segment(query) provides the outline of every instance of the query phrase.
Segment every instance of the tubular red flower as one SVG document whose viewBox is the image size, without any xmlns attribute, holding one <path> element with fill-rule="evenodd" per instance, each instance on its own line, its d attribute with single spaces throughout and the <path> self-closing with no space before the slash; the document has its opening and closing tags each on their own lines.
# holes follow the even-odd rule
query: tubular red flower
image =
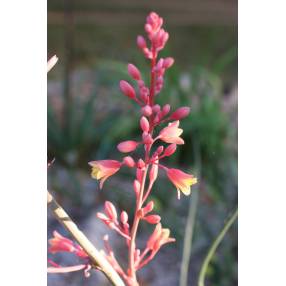
<svg viewBox="0 0 286 286">
<path fill-rule="evenodd" d="M 158 138 L 167 143 L 174 143 L 180 145 L 180 144 L 184 144 L 184 140 L 183 139 L 179 137 L 183 132 L 183 130 L 179 128 L 178 129 L 179 123 L 179 121 L 174 121 L 176 122 L 169 123 L 169 125 L 160 131 Z"/>
<path fill-rule="evenodd" d="M 182 193 L 186 195 L 190 195 L 191 191 L 191 186 L 197 183 L 197 177 L 196 179 L 193 175 L 185 173 L 182 171 L 178 169 L 171 168 L 171 169 L 166 168 L 166 172 L 169 179 L 175 186 L 177 189 L 177 191 L 181 191 Z"/>
<path fill-rule="evenodd" d="M 97 161 L 93 161 L 89 162 L 89 164 L 92 168 L 92 171 L 91 176 L 95 179 L 100 180 L 100 188 L 101 190 L 105 181 L 105 180 L 114 174 L 120 169 L 121 165 L 122 164 L 118 161 L 114 160 L 101 160 Z"/>
</svg>

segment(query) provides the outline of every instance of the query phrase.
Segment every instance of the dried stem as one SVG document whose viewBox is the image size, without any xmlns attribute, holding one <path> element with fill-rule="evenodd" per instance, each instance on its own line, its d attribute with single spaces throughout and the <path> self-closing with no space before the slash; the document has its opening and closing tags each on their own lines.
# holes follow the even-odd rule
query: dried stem
<svg viewBox="0 0 286 286">
<path fill-rule="evenodd" d="M 82 248 L 86 252 L 95 268 L 103 272 L 107 278 L 113 285 L 118 286 L 123 286 L 125 285 L 120 277 L 103 255 L 94 246 L 87 238 L 78 228 L 77 226 L 71 219 L 65 211 L 55 200 L 48 190 L 47 193 L 47 202 L 49 207 L 57 219 L 67 230 L 73 237 Z"/>
</svg>

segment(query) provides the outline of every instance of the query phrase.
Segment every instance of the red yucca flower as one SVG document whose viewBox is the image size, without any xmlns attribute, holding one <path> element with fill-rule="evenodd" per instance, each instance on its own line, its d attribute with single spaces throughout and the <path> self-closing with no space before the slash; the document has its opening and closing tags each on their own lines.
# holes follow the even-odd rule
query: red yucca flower
<svg viewBox="0 0 286 286">
<path fill-rule="evenodd" d="M 180 137 L 184 130 L 179 128 L 180 120 L 189 115 L 190 107 L 181 107 L 171 112 L 171 107 L 168 103 L 162 106 L 156 103 L 156 98 L 164 87 L 164 74 L 174 63 L 174 59 L 170 57 L 164 58 L 158 58 L 159 52 L 165 47 L 170 35 L 162 28 L 163 20 L 157 13 L 151 12 L 148 16 L 144 27 L 148 41 L 141 34 L 137 38 L 137 45 L 151 64 L 150 75 L 150 83 L 146 84 L 138 67 L 131 63 L 127 64 L 127 72 L 131 78 L 130 82 L 123 80 L 119 82 L 119 88 L 125 96 L 139 106 L 138 126 L 142 133 L 140 140 L 127 139 L 116 146 L 121 153 L 130 153 L 129 156 L 123 157 L 121 161 L 113 160 L 100 160 L 88 162 L 92 168 L 91 177 L 100 181 L 100 189 L 107 179 L 119 171 L 123 166 L 134 169 L 136 175 L 133 182 L 133 186 L 135 197 L 135 209 L 132 221 L 126 211 L 118 211 L 110 201 L 105 202 L 104 211 L 97 213 L 97 217 L 106 225 L 124 238 L 128 249 L 128 269 L 123 269 L 117 260 L 114 252 L 108 242 L 108 236 L 104 236 L 105 256 L 109 262 L 129 286 L 138 286 L 137 271 L 149 263 L 154 257 L 163 245 L 176 240 L 170 237 L 170 229 L 162 228 L 160 216 L 154 212 L 154 201 L 148 201 L 150 195 L 153 190 L 153 186 L 158 177 L 158 168 L 164 169 L 168 178 L 176 188 L 179 194 L 191 195 L 191 186 L 198 181 L 194 176 L 177 169 L 167 167 L 162 164 L 161 160 L 175 153 L 178 145 L 184 144 L 184 140 Z M 141 221 L 156 226 L 153 232 L 147 241 L 145 248 L 141 249 L 136 245 L 136 239 L 138 227 Z M 54 251 L 65 250 L 79 255 L 72 241 L 57 237 L 51 240 Z M 138 150 L 144 150 L 144 154 L 134 157 L 132 153 Z M 47 67 L 52 66 L 52 61 Z M 140 144 L 144 148 L 139 148 Z"/>
</svg>

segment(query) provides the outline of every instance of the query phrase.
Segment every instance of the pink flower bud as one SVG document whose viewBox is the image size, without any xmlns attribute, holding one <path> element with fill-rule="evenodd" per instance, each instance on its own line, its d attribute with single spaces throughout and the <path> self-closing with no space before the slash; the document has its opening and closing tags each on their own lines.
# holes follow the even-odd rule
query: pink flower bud
<svg viewBox="0 0 286 286">
<path fill-rule="evenodd" d="M 126 153 L 134 151 L 137 147 L 139 143 L 135 141 L 131 140 L 127 140 L 129 141 L 124 141 L 118 144 L 117 147 L 118 150 L 123 153 Z"/>
<path fill-rule="evenodd" d="M 152 182 L 152 183 L 157 179 L 158 173 L 158 164 L 152 164 L 152 165 L 149 175 L 150 182 Z"/>
<path fill-rule="evenodd" d="M 162 117 L 168 114 L 170 110 L 170 106 L 171 105 L 167 104 L 163 106 L 162 111 Z"/>
<path fill-rule="evenodd" d="M 160 112 L 161 108 L 159 104 L 157 104 L 152 107 L 153 112 L 157 113 Z"/>
<path fill-rule="evenodd" d="M 161 221 L 161 217 L 158 215 L 147 215 L 149 216 L 145 216 L 143 219 L 147 221 L 148 223 L 152 224 L 156 224 L 160 222 Z"/>
<path fill-rule="evenodd" d="M 142 131 L 147 132 L 149 131 L 149 122 L 146 117 L 142 116 L 140 120 L 140 126 L 142 130 Z"/>
<path fill-rule="evenodd" d="M 116 209 L 112 203 L 108 201 L 106 201 L 105 204 L 105 211 L 109 218 L 113 221 L 115 221 L 117 218 L 117 213 Z"/>
<path fill-rule="evenodd" d="M 144 81 L 141 79 L 137 81 L 137 85 L 138 83 L 139 88 L 143 88 L 145 85 Z"/>
<path fill-rule="evenodd" d="M 139 169 L 141 169 L 145 167 L 145 162 L 141 159 L 139 159 L 137 165 Z"/>
<path fill-rule="evenodd" d="M 141 184 L 140 183 L 138 180 L 134 180 L 133 186 L 135 194 L 138 195 L 140 191 Z"/>
<path fill-rule="evenodd" d="M 127 81 L 121 80 L 120 83 L 120 88 L 123 94 L 132 99 L 134 99 L 136 96 L 135 90 L 134 89 Z"/>
<path fill-rule="evenodd" d="M 142 107 L 141 111 L 143 115 L 148 117 L 152 115 L 152 109 L 149 105 L 145 105 L 147 106 Z"/>
<path fill-rule="evenodd" d="M 170 68 L 173 64 L 174 63 L 174 59 L 170 57 L 169 57 L 165 59 L 164 60 L 163 67 L 166 69 Z"/>
<path fill-rule="evenodd" d="M 190 108 L 188 107 L 181 107 L 179 108 L 175 111 L 175 112 L 171 114 L 170 119 L 177 120 L 179 120 L 187 116 L 190 112 Z"/>
<path fill-rule="evenodd" d="M 135 166 L 135 163 L 132 157 L 131 156 L 127 156 L 123 158 L 123 163 L 127 166 L 131 168 Z"/>
<path fill-rule="evenodd" d="M 127 215 L 126 211 L 122 211 L 120 217 L 121 222 L 124 224 L 126 224 L 128 221 L 128 213 Z"/>
<path fill-rule="evenodd" d="M 150 201 L 143 209 L 143 211 L 144 215 L 145 215 L 153 210 L 154 206 L 154 202 L 152 201 Z"/>
<path fill-rule="evenodd" d="M 163 152 L 164 148 L 163 146 L 159 146 L 155 152 L 158 156 L 159 155 Z"/>
<path fill-rule="evenodd" d="M 141 75 L 140 72 L 136 66 L 132 64 L 128 64 L 128 72 L 131 77 L 136 80 L 140 80 L 141 79 Z"/>
<path fill-rule="evenodd" d="M 137 44 L 140 49 L 142 49 L 146 48 L 146 42 L 143 36 L 139 35 L 137 38 Z"/>
<path fill-rule="evenodd" d="M 96 216 L 98 216 L 96 217 L 103 221 L 109 221 L 109 218 L 104 214 L 100 212 L 97 212 Z"/>
<path fill-rule="evenodd" d="M 174 143 L 172 144 L 170 144 L 165 150 L 163 156 L 170 156 L 174 153 L 175 153 L 177 147 L 175 146 L 178 146 Z"/>
</svg>

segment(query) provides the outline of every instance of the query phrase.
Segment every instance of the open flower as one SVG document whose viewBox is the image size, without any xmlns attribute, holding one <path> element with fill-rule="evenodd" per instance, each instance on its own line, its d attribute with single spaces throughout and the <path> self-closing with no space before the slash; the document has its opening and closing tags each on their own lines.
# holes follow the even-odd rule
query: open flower
<svg viewBox="0 0 286 286">
<path fill-rule="evenodd" d="M 97 161 L 93 161 L 89 162 L 89 164 L 92 168 L 92 172 L 91 174 L 92 178 L 94 178 L 98 180 L 100 180 L 100 190 L 103 186 L 103 184 L 107 178 L 111 176 L 117 172 L 120 168 L 121 167 L 121 163 L 119 161 L 113 160 L 101 160 Z"/>
<path fill-rule="evenodd" d="M 184 144 L 184 140 L 179 136 L 183 133 L 183 129 L 178 128 L 179 124 L 179 122 L 178 120 L 171 123 L 169 123 L 169 125 L 160 131 L 158 138 L 167 143 L 174 143 L 180 145 L 180 144 Z"/>
<path fill-rule="evenodd" d="M 156 226 L 154 231 L 150 237 L 147 243 L 147 248 L 152 251 L 152 252 L 151 256 L 154 257 L 154 256 L 158 251 L 161 247 L 163 245 L 167 243 L 174 242 L 175 240 L 174 238 L 170 238 L 170 230 L 166 228 L 162 228 L 161 222 L 160 224 L 159 222 Z"/>
<path fill-rule="evenodd" d="M 190 195 L 191 191 L 191 186 L 196 183 L 197 183 L 197 177 L 196 179 L 193 175 L 185 173 L 183 171 L 176 169 L 172 169 L 174 168 L 168 169 L 166 167 L 166 172 L 169 179 L 175 186 L 177 189 L 179 195 L 179 191 L 180 191 L 185 195 Z"/>
</svg>

